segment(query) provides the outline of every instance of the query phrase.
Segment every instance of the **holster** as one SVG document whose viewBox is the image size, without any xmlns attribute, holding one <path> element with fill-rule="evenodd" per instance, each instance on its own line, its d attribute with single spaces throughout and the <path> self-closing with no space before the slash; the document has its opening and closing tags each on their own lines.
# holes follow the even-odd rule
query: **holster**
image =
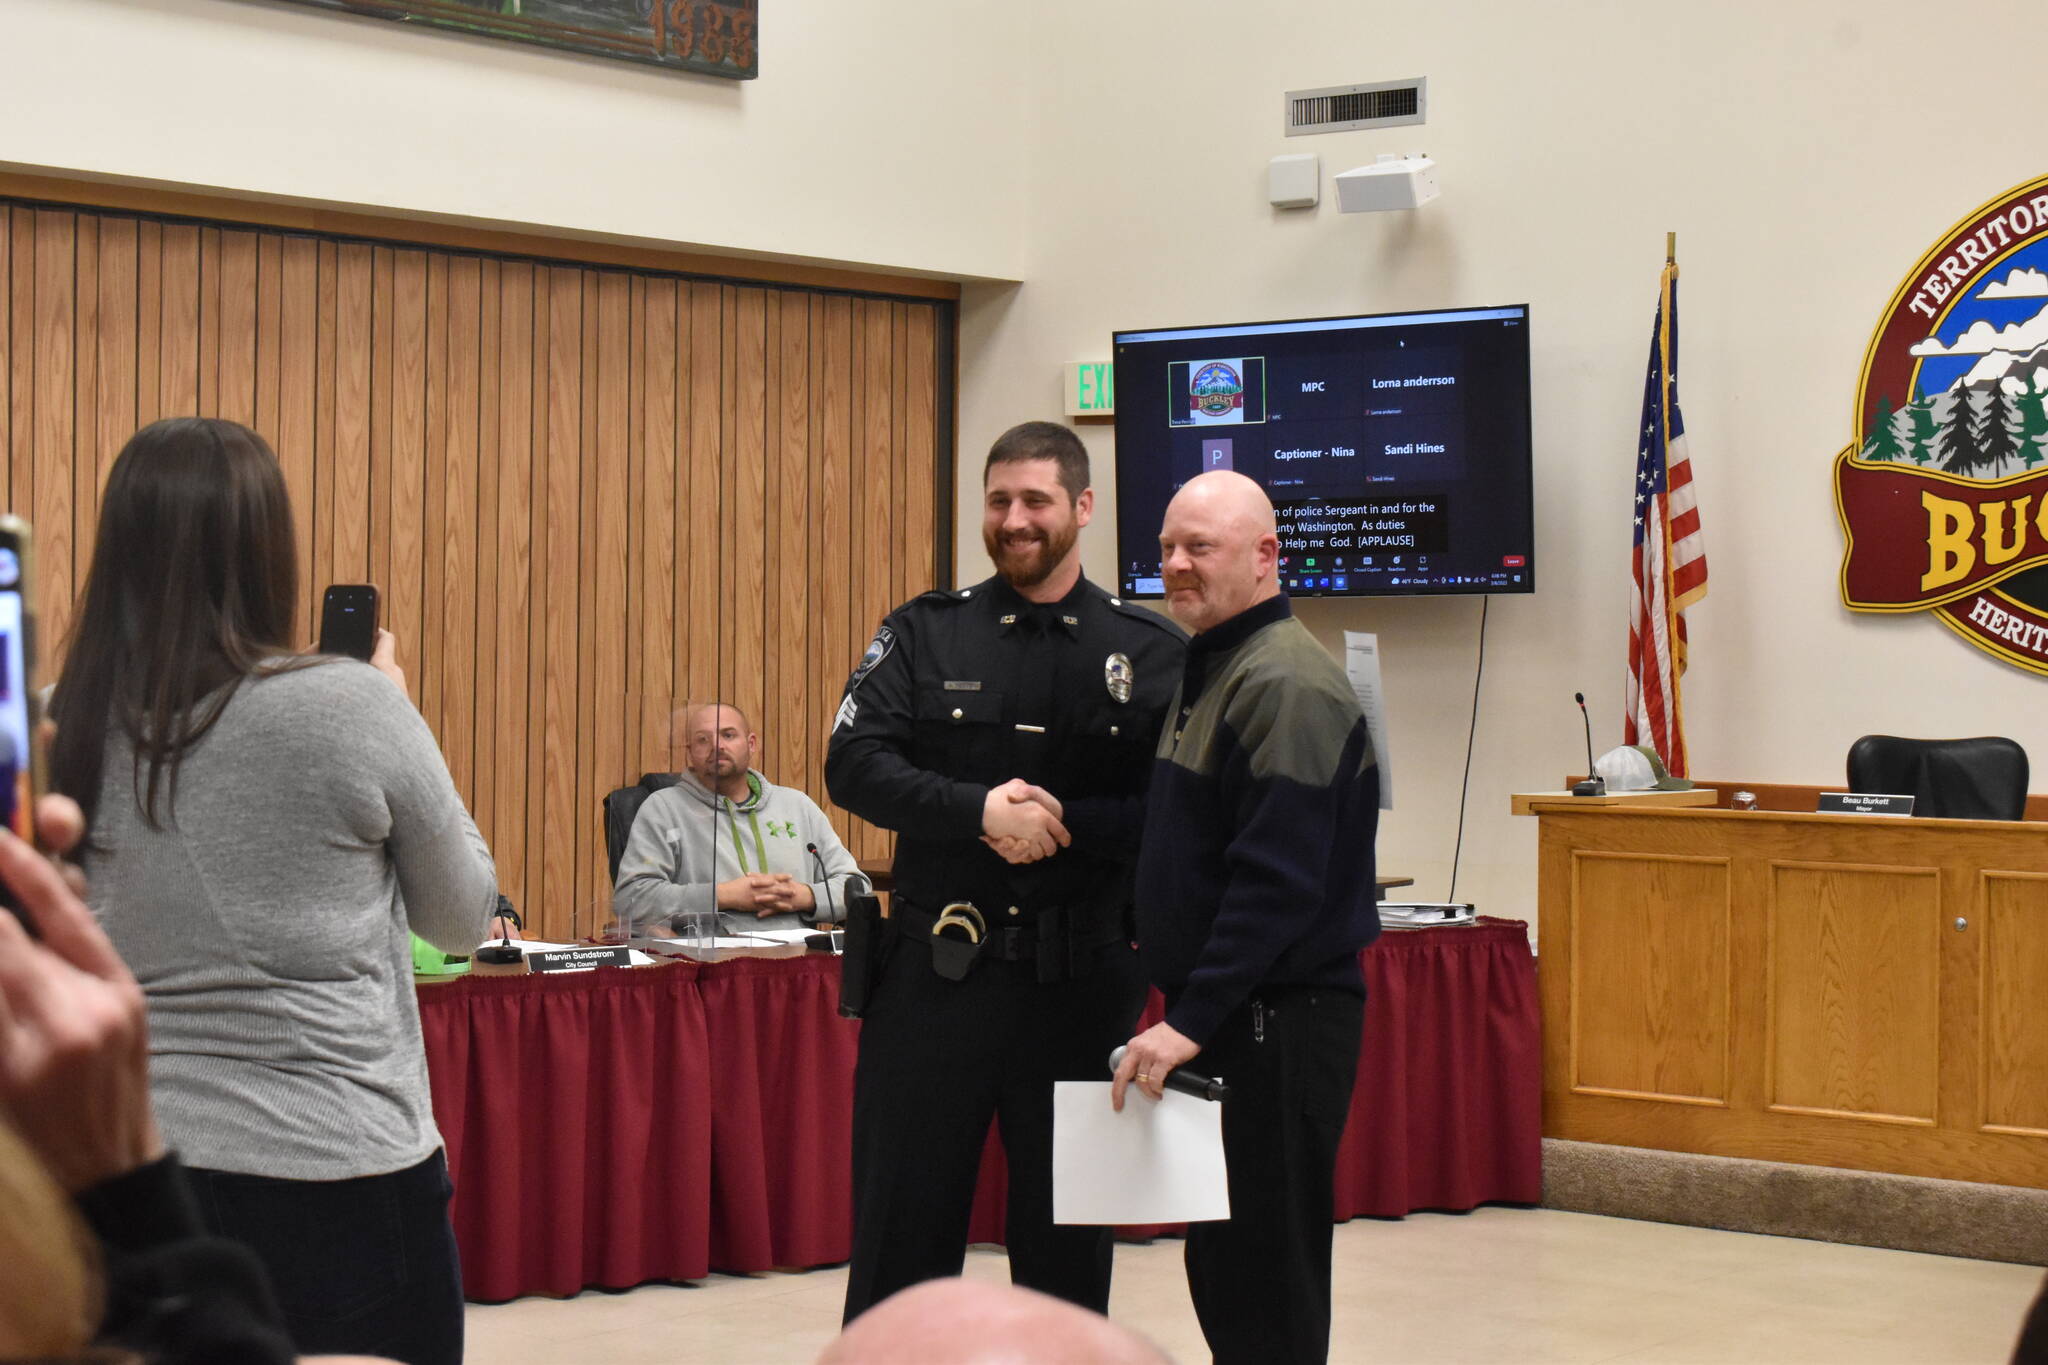
<svg viewBox="0 0 2048 1365">
<path fill-rule="evenodd" d="M 839 1012 L 843 1017 L 860 1018 L 866 1010 L 893 946 L 894 936 L 887 932 L 887 923 L 882 917 L 879 897 L 869 890 L 847 894 L 841 974 Z"/>
</svg>

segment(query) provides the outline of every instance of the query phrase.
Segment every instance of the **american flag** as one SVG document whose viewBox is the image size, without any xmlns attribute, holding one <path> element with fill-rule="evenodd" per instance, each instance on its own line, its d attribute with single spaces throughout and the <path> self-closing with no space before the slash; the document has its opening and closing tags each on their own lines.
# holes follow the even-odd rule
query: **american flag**
<svg viewBox="0 0 2048 1365">
<path fill-rule="evenodd" d="M 1664 271 L 1647 372 L 1633 507 L 1632 595 L 1623 743 L 1651 745 L 1675 777 L 1688 772 L 1679 682 L 1687 662 L 1686 608 L 1706 595 L 1708 571 L 1677 385 L 1678 349 L 1677 266 L 1669 262 Z"/>
</svg>

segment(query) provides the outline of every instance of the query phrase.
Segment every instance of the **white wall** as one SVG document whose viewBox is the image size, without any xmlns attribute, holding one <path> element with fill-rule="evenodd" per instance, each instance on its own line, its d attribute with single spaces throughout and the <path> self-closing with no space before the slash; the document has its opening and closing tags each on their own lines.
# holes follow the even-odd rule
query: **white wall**
<svg viewBox="0 0 2048 1365">
<path fill-rule="evenodd" d="M 1016 278 L 1021 264 L 1023 187 L 1017 182 L 1025 67 L 1013 59 L 1023 29 L 1015 7 L 920 0 L 771 0 L 763 6 L 760 78 L 737 82 L 252 0 L 0 0 L 0 162 L 659 242 L 968 277 Z"/>
<path fill-rule="evenodd" d="M 1900 0 L 1681 0 L 1677 3 L 1297 0 L 1285 6 L 1056 0 L 1038 7 L 1029 247 L 1022 287 L 970 289 L 963 316 L 959 568 L 963 582 L 987 573 L 976 522 L 980 451 L 1007 423 L 1055 411 L 1061 362 L 1106 358 L 1111 328 L 1526 301 L 1533 307 L 1539 592 L 1493 601 L 1459 894 L 1496 913 L 1533 914 L 1535 828 L 1506 814 L 1509 790 L 1553 787 L 1585 761 L 1572 690 L 1587 691 L 1599 749 L 1618 743 L 1625 658 L 1629 499 L 1637 416 L 1665 230 L 1677 230 L 1684 283 L 1683 385 L 1712 573 L 1710 597 L 1689 615 L 1695 654 L 1685 696 L 1696 773 L 1807 783 L 1839 782 L 1847 744 L 1864 731 L 2012 734 L 2048 765 L 2048 681 L 1991 660 L 1926 618 L 1858 618 L 1840 607 L 1829 460 L 1850 439 L 1855 382 L 1866 342 L 1895 284 L 1947 228 L 1982 201 L 2047 169 L 2048 90 L 2038 78 L 2041 12 L 2035 0 L 2001 0 L 1971 10 L 1968 38 Z M 1446 894 L 1472 690 L 1477 600 L 1305 602 L 1300 615 L 1333 646 L 1345 627 L 1379 632 L 1388 662 L 1396 809 L 1381 824 L 1381 867 L 1417 875 L 1419 896 Z M 1275 154 L 1317 151 L 1328 173 L 1411 149 L 1439 159 L 1444 197 L 1416 213 L 1338 216 L 1328 184 L 1319 210 L 1281 213 L 1264 203 L 1264 163 Z M 1283 90 L 1427 75 L 1430 121 L 1421 127 L 1287 139 L 1279 131 Z M 1085 427 L 1103 503 L 1084 541 L 1090 575 L 1114 582 L 1112 441 L 1106 427 Z"/>
</svg>

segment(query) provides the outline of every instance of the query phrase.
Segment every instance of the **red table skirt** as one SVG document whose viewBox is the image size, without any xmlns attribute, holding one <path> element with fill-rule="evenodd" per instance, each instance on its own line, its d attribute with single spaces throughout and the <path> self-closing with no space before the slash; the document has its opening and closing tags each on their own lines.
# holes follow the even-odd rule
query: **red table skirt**
<svg viewBox="0 0 2048 1365">
<path fill-rule="evenodd" d="M 838 1263 L 851 1254 L 850 1117 L 858 1024 L 837 1017 L 837 960 L 817 957 L 577 973 L 471 978 L 419 991 L 434 1105 L 456 1186 L 453 1214 L 468 1296 L 479 1301 L 702 1277 L 714 1269 L 739 1272 Z M 1540 1199 L 1540 1012 L 1525 924 L 1494 919 L 1472 928 L 1390 932 L 1362 955 L 1369 993 L 1360 1070 L 1335 1181 L 1339 1220 Z M 990 1141 L 971 1227 L 973 1241 L 1001 1242 L 1006 1172 L 999 1143 Z"/>
</svg>

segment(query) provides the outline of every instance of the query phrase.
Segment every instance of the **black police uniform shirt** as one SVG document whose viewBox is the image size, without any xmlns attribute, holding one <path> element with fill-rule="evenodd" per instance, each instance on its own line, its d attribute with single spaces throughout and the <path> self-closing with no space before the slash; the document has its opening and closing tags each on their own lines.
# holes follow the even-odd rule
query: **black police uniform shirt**
<svg viewBox="0 0 2048 1365">
<path fill-rule="evenodd" d="M 1144 794 L 1160 730 L 1183 666 L 1187 636 L 1165 618 L 1113 597 L 1084 578 L 1057 603 L 1032 604 L 997 576 L 965 589 L 929 592 L 904 604 L 886 618 L 846 687 L 830 740 L 825 777 L 834 802 L 899 835 L 894 866 L 897 896 L 929 912 L 960 899 L 977 905 L 993 929 L 1048 907 L 1091 907 L 1105 914 L 1128 904 Z M 1036 863 L 1010 865 L 980 840 L 987 790 L 1014 777 L 1042 787 L 1061 802 L 1072 845 Z"/>
</svg>

